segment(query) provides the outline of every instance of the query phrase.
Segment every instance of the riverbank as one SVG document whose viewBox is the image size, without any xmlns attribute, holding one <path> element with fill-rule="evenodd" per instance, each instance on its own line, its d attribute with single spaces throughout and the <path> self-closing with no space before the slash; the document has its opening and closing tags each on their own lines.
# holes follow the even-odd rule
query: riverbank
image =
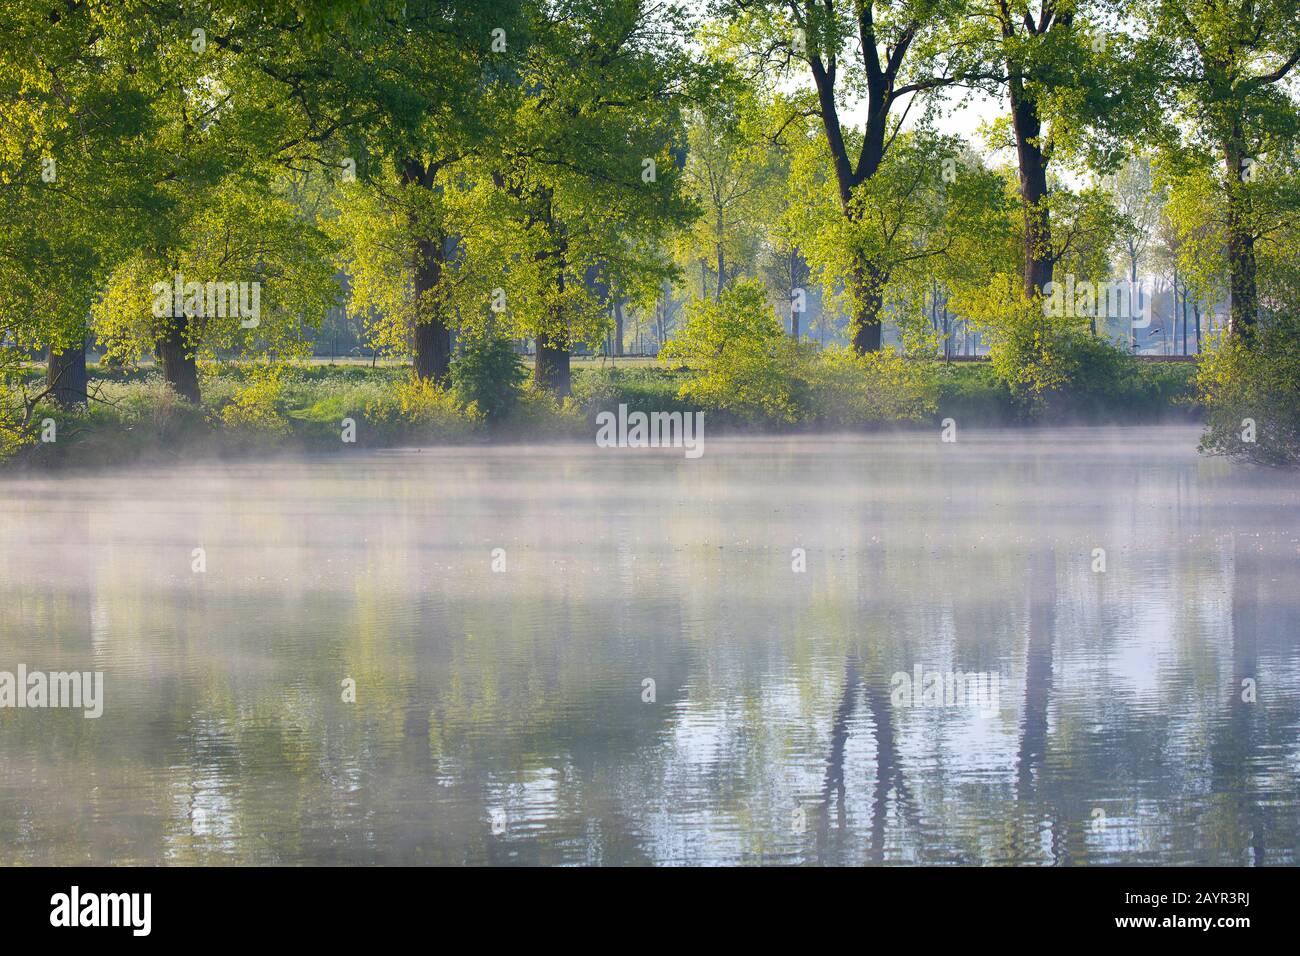
<svg viewBox="0 0 1300 956">
<path fill-rule="evenodd" d="M 777 415 L 744 414 L 681 397 L 692 372 L 655 365 L 574 363 L 572 395 L 562 402 L 525 388 L 495 406 L 454 389 L 442 390 L 412 382 L 405 366 L 309 363 L 277 367 L 225 364 L 207 368 L 202 380 L 203 402 L 197 406 L 179 399 L 152 369 L 112 370 L 90 366 L 92 400 L 85 409 L 63 409 L 49 401 L 38 405 L 32 417 L 35 435 L 11 457 L 10 466 L 32 468 L 275 455 L 279 453 L 330 453 L 365 448 L 592 438 L 601 411 L 705 412 L 710 435 L 938 428 L 948 418 L 965 428 L 1062 424 L 1117 425 L 1199 420 L 1192 363 L 1143 363 L 1131 361 L 1104 392 L 1056 395 L 1048 409 L 1031 410 L 1018 403 L 986 363 L 933 363 L 920 370 L 922 398 L 901 411 L 902 403 L 889 401 L 887 382 L 865 387 L 878 400 L 858 404 L 824 400 L 835 407 L 833 418 L 810 398 L 807 413 L 796 422 Z"/>
</svg>

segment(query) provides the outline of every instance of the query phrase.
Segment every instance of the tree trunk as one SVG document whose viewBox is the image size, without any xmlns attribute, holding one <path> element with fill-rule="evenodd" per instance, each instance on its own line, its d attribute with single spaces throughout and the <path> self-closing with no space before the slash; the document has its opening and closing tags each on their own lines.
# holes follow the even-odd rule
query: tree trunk
<svg viewBox="0 0 1300 956">
<path fill-rule="evenodd" d="M 1232 135 L 1225 147 L 1225 169 L 1228 186 L 1227 207 L 1227 250 L 1230 278 L 1229 335 L 1248 343 L 1252 340 L 1258 312 L 1255 242 L 1254 237 L 1249 230 L 1247 200 L 1242 194 L 1244 151 L 1240 124 L 1235 124 Z"/>
<path fill-rule="evenodd" d="M 1013 125 L 1017 150 L 1020 190 L 1025 217 L 1023 277 L 1025 293 L 1031 297 L 1038 296 L 1053 276 L 1053 261 L 1049 212 L 1045 204 L 1048 196 L 1047 175 L 1047 159 L 1042 149 L 1040 119 L 1035 101 L 1026 97 L 1021 80 L 1013 79 L 1009 85 Z"/>
<path fill-rule="evenodd" d="M 889 108 L 892 102 L 893 72 L 882 73 L 879 63 L 872 57 L 867 57 L 868 89 L 868 108 L 859 160 L 856 166 L 850 161 L 838 114 L 833 70 L 828 70 L 818 54 L 808 58 L 817 88 L 823 127 L 834 167 L 842 214 L 852 222 L 861 216 L 860 208 L 853 204 L 853 190 L 876 174 L 882 162 L 887 144 Z M 884 284 L 889 274 L 860 253 L 852 275 L 856 308 L 851 322 L 850 337 L 857 354 L 880 350 L 881 344 L 881 314 Z M 899 64 L 910 40 L 894 50 Z"/>
<path fill-rule="evenodd" d="M 1188 290 L 1185 282 L 1182 297 L 1182 305 L 1180 310 L 1182 322 L 1182 355 L 1188 355 L 1188 317 L 1187 308 Z"/>
<path fill-rule="evenodd" d="M 800 337 L 800 322 L 799 313 L 795 308 L 795 292 L 799 288 L 800 274 L 798 267 L 798 252 L 796 248 L 792 248 L 790 252 L 789 264 L 790 270 L 790 293 L 789 298 L 791 309 L 791 336 L 797 342 Z"/>
<path fill-rule="evenodd" d="M 539 329 L 535 337 L 536 351 L 534 370 L 534 386 L 562 398 L 571 393 L 570 345 L 567 317 L 562 304 L 556 306 L 548 327 Z M 555 220 L 552 202 L 553 198 L 550 188 L 543 188 L 536 194 L 537 208 L 530 218 L 530 222 L 543 224 L 553 243 L 535 254 L 538 261 L 554 260 L 554 280 L 557 293 L 556 302 L 563 303 L 566 284 L 567 244 L 562 223 Z"/>
<path fill-rule="evenodd" d="M 186 339 L 191 319 L 183 314 L 172 319 L 156 344 L 157 357 L 162 366 L 165 380 L 181 397 L 197 405 L 200 401 L 196 359 L 194 348 Z"/>
<path fill-rule="evenodd" d="M 446 236 L 438 230 L 431 234 L 412 221 L 415 232 L 412 247 L 416 317 L 413 332 L 413 368 L 418 379 L 442 381 L 449 372 L 451 350 L 450 332 L 445 315 L 445 304 L 437 291 L 446 259 Z M 405 160 L 402 169 L 404 183 L 432 190 L 437 174 L 437 164 L 426 165 L 415 160 Z"/>
<path fill-rule="evenodd" d="M 87 404 L 88 400 L 87 390 L 88 384 L 85 344 L 84 340 L 78 345 L 70 348 L 57 350 L 52 347 L 48 351 L 46 386 L 51 389 L 51 397 L 60 405 L 66 408 Z"/>
<path fill-rule="evenodd" d="M 431 238 L 421 237 L 414 240 L 414 291 L 417 303 L 416 312 L 417 318 L 414 330 L 414 372 L 420 380 L 442 381 L 449 372 L 451 353 L 450 331 L 443 314 L 444 306 L 437 291 L 445 259 L 445 239 L 441 235 Z"/>
<path fill-rule="evenodd" d="M 544 332 L 540 332 L 536 337 L 536 356 L 534 374 L 534 383 L 537 388 L 549 391 L 559 397 L 568 396 L 571 391 L 570 351 L 566 342 L 556 340 Z"/>
<path fill-rule="evenodd" d="M 858 307 L 853 317 L 852 342 L 854 350 L 860 355 L 881 350 L 882 332 L 881 312 L 883 304 L 882 290 L 887 277 L 872 263 L 862 258 L 854 271 L 854 280 L 857 287 Z"/>
<path fill-rule="evenodd" d="M 613 354 L 617 357 L 624 356 L 624 323 L 623 300 L 616 297 L 613 302 L 614 318 L 614 331 Z"/>
<path fill-rule="evenodd" d="M 1171 289 L 1171 315 L 1174 325 L 1176 335 L 1179 295 L 1180 277 L 1177 265 L 1175 260 L 1173 271 L 1173 279 Z"/>
</svg>

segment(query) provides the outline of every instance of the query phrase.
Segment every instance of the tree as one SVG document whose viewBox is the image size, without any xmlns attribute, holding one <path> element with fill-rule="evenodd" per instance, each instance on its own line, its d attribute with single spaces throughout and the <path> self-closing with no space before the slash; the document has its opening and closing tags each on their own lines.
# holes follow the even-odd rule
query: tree
<svg viewBox="0 0 1300 956">
<path fill-rule="evenodd" d="M 806 69 L 814 87 L 811 93 L 791 98 L 789 119 L 814 117 L 820 121 L 822 163 L 833 183 L 842 225 L 838 230 L 841 241 L 853 242 L 871 225 L 872 202 L 863 195 L 864 188 L 881 174 L 915 96 L 973 81 L 988 73 L 963 46 L 939 43 L 948 23 L 962 14 L 961 4 L 944 2 L 914 3 L 861 0 L 722 0 L 717 9 L 725 16 L 738 18 L 733 31 L 748 57 L 772 71 L 774 85 Z M 885 288 L 891 277 L 890 262 L 881 260 L 877 249 L 868 244 L 845 247 L 839 258 L 848 260 L 844 288 L 853 314 L 851 334 L 854 349 L 861 353 L 880 349 Z M 861 129 L 844 125 L 841 112 L 853 109 L 865 117 Z"/>
<path fill-rule="evenodd" d="M 0 15 L 0 59 L 6 66 L 0 77 L 0 101 L 6 103 L 0 133 L 0 218 L 6 225 L 0 232 L 0 367 L 8 378 L 31 349 L 44 349 L 49 359 L 45 389 L 28 400 L 18 417 L 26 419 L 37 396 L 47 393 L 64 405 L 84 404 L 88 397 L 85 352 L 88 316 L 100 283 L 123 248 L 149 227 L 149 216 L 158 209 L 158 196 L 149 181 L 147 140 L 152 131 L 147 101 L 138 76 L 118 53 L 118 12 L 90 5 L 43 6 L 9 5 Z"/>
<path fill-rule="evenodd" d="M 199 402 L 198 358 L 234 348 L 280 353 L 302 348 L 302 326 L 317 322 L 337 294 L 321 234 L 304 214 L 302 190 L 309 180 L 293 168 L 302 127 L 293 123 L 284 84 L 257 67 L 257 56 L 286 32 L 250 6 L 157 8 L 143 3 L 104 21 L 105 48 L 124 66 L 146 101 L 151 135 L 144 173 L 159 197 L 158 207 L 141 223 L 136 240 L 119 257 L 93 310 L 96 330 L 111 355 L 132 360 L 154 351 L 167 381 L 184 399 Z"/>
<path fill-rule="evenodd" d="M 731 285 L 718 300 L 696 299 L 687 306 L 685 326 L 660 351 L 661 362 L 688 364 L 694 374 L 680 389 L 680 397 L 748 419 L 772 418 L 792 422 L 802 416 L 801 406 L 798 346 L 785 334 L 760 282 L 745 278 Z"/>
<path fill-rule="evenodd" d="M 1210 178 L 1223 209 L 1222 233 L 1226 249 L 1231 334 L 1249 344 L 1259 316 L 1258 241 L 1276 221 L 1275 210 L 1258 208 L 1268 188 L 1258 180 L 1270 150 L 1285 152 L 1300 128 L 1300 109 L 1284 85 L 1300 61 L 1300 4 L 1295 0 L 1149 0 L 1140 7 L 1148 44 L 1165 78 L 1171 81 L 1166 104 L 1189 132 L 1189 140 L 1175 146 L 1187 168 L 1205 171 L 1213 159 L 1219 168 Z"/>
<path fill-rule="evenodd" d="M 1128 274 L 1131 282 L 1137 283 L 1139 267 L 1156 231 L 1162 206 L 1161 197 L 1153 180 L 1150 159 L 1134 153 L 1118 171 L 1108 178 L 1106 184 L 1123 224 L 1120 240 L 1128 259 Z"/>
<path fill-rule="evenodd" d="M 530 41 L 520 55 L 508 118 L 490 159 L 477 170 L 465 197 L 464 261 L 475 278 L 461 289 L 462 322 L 507 322 L 513 336 L 535 339 L 534 385 L 563 397 L 570 391 L 570 351 L 576 343 L 599 343 L 609 325 L 608 290 L 649 309 L 672 270 L 661 252 L 671 230 L 692 220 L 698 212 L 682 188 L 682 111 L 687 101 L 711 86 L 710 72 L 696 63 L 684 45 L 692 22 L 681 6 L 619 0 L 596 12 L 581 3 L 540 4 L 531 10 Z"/>
<path fill-rule="evenodd" d="M 510 90 L 518 85 L 517 60 L 531 41 L 525 12 L 514 3 L 422 0 L 381 4 L 375 17 L 340 37 L 344 55 L 321 67 L 334 78 L 322 107 L 334 118 L 342 165 L 355 176 L 356 186 L 340 193 L 340 215 L 333 232 L 341 247 L 341 263 L 355 278 L 350 307 L 369 315 L 373 338 L 384 351 L 412 354 L 415 376 L 442 382 L 451 366 L 451 331 L 457 323 L 454 292 L 460 247 L 455 202 L 448 197 L 502 136 Z"/>
<path fill-rule="evenodd" d="M 714 275 L 712 297 L 716 300 L 738 276 L 755 276 L 781 190 L 779 161 L 775 149 L 753 134 L 754 117 L 745 115 L 753 106 L 741 95 L 710 103 L 690 112 L 686 138 L 687 154 L 684 182 L 702 213 L 693 228 L 683 231 L 678 258 L 688 279 L 694 274 L 691 265 L 700 264 L 700 296 L 709 296 L 705 281 L 710 264 Z"/>
<path fill-rule="evenodd" d="M 954 25 L 950 42 L 982 51 L 988 73 L 981 85 L 991 93 L 1006 92 L 1010 115 L 994 128 L 996 133 L 1008 132 L 1015 150 L 1022 219 L 1023 287 L 1026 297 L 1038 297 L 1053 278 L 1053 261 L 1051 167 L 1054 162 L 1085 162 L 1103 171 L 1118 161 L 1123 137 L 1136 131 L 1147 116 L 1147 83 L 1151 80 L 1124 33 L 1107 25 L 1114 16 L 1107 4 L 1081 0 L 981 0 L 973 15 Z"/>
</svg>

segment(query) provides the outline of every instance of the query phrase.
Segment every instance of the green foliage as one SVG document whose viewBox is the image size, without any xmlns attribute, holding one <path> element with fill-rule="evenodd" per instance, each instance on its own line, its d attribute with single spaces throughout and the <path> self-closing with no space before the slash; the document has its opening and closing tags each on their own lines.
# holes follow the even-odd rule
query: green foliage
<svg viewBox="0 0 1300 956">
<path fill-rule="evenodd" d="M 96 337 L 110 358 L 132 363 L 149 354 L 174 318 L 160 314 L 158 288 L 172 287 L 178 273 L 186 283 L 246 283 L 244 300 L 257 302 L 260 314 L 254 318 L 242 316 L 221 301 L 214 312 L 206 300 L 186 321 L 186 345 L 201 358 L 212 358 L 221 350 L 237 350 L 243 354 L 294 355 L 305 351 L 304 327 L 317 325 L 338 294 L 322 234 L 303 218 L 289 196 L 290 182 L 269 185 L 230 179 L 204 192 L 202 200 L 191 200 L 181 228 L 186 239 L 158 252 L 143 251 L 121 262 L 111 275 L 93 309 Z M 256 301 L 250 294 L 257 283 Z"/>
<path fill-rule="evenodd" d="M 965 425 L 1004 426 L 1014 424 L 1022 416 L 1006 383 L 997 375 L 990 362 L 941 363 L 935 374 L 937 395 L 936 404 L 936 417 L 951 417 Z"/>
<path fill-rule="evenodd" d="M 751 87 L 729 86 L 718 101 L 690 111 L 686 133 L 685 186 L 702 213 L 694 223 L 679 231 L 674 246 L 686 288 L 699 298 L 711 298 L 741 275 L 755 276 L 772 241 L 784 185 L 781 153 L 756 128 L 760 106 Z"/>
<path fill-rule="evenodd" d="M 586 409 L 589 420 L 593 422 L 599 411 L 616 411 L 619 404 L 626 404 L 630 411 L 638 410 L 648 413 L 656 411 L 695 411 L 698 406 L 679 397 L 682 385 L 689 376 L 690 372 L 654 367 L 614 367 L 602 369 L 586 369 L 578 371 L 574 378 L 573 398 L 576 404 Z"/>
<path fill-rule="evenodd" d="M 1290 311 L 1274 318 L 1259 330 L 1252 348 L 1235 338 L 1221 337 L 1204 358 L 1197 383 L 1208 412 L 1207 427 L 1201 442 L 1202 450 L 1260 464 L 1292 467 L 1300 465 L 1300 313 Z"/>
<path fill-rule="evenodd" d="M 680 387 L 679 396 L 706 408 L 723 411 L 752 422 L 767 420 L 792 423 L 799 419 L 802 407 L 799 347 L 785 335 L 760 282 L 743 279 L 724 291 L 718 301 L 696 300 L 687 306 L 684 328 L 666 344 L 659 356 L 664 363 L 685 363 L 694 374 Z"/>
<path fill-rule="evenodd" d="M 411 373 L 392 390 L 369 402 L 364 409 L 364 424 L 377 428 L 388 439 L 396 438 L 424 440 L 456 440 L 468 437 L 482 420 L 482 415 L 474 404 L 462 405 L 451 391 L 427 379 L 420 379 Z"/>
<path fill-rule="evenodd" d="M 890 350 L 858 356 L 851 349 L 835 346 L 819 353 L 810 346 L 800 346 L 784 335 L 759 282 L 743 279 L 723 292 L 721 301 L 695 301 L 688 306 L 685 328 L 667 344 L 660 358 L 667 363 L 686 363 L 688 376 L 677 391 L 680 398 L 750 423 L 790 424 L 808 422 L 839 427 L 921 420 L 935 409 L 936 392 L 931 361 L 915 360 Z"/>
<path fill-rule="evenodd" d="M 511 418 L 507 424 L 507 432 L 524 440 L 531 441 L 549 438 L 590 439 L 587 416 L 583 408 L 570 395 L 561 399 L 543 390 L 529 389 L 523 392 Z"/>
<path fill-rule="evenodd" d="M 813 356 L 807 363 L 806 370 L 812 418 L 819 423 L 840 427 L 885 422 L 914 422 L 923 420 L 936 409 L 937 389 L 932 362 L 912 360 L 889 349 L 858 356 L 851 348 L 833 346 Z"/>
<path fill-rule="evenodd" d="M 1122 239 L 1132 268 L 1152 221 L 1152 191 L 1163 197 L 1169 260 L 1200 300 L 1259 315 L 1261 335 L 1250 351 L 1224 344 L 1206 362 L 1200 389 L 1212 414 L 1206 448 L 1273 464 L 1292 460 L 1295 377 L 1293 305 L 1300 294 L 1300 117 L 1293 86 L 1300 32 L 1295 0 L 1134 0 L 1122 13 L 1143 27 L 1130 33 L 1103 3 L 1077 0 L 1046 13 L 1022 2 L 789 4 L 783 0 L 718 0 L 703 32 L 691 4 L 400 0 L 279 5 L 121 2 L 5 5 L 0 23 L 0 455 L 56 456 L 63 450 L 30 448 L 32 414 L 57 418 L 70 443 L 119 427 L 124 450 L 162 442 L 337 447 L 340 420 L 357 417 L 363 445 L 469 437 L 490 425 L 529 434 L 579 434 L 582 417 L 623 402 L 645 410 L 704 407 L 736 422 L 834 426 L 922 420 L 950 402 L 998 415 L 1113 414 L 1188 400 L 1187 369 L 1138 366 L 1109 345 L 1100 321 L 1044 313 L 1018 272 L 1029 259 L 1081 280 L 1107 280 Z M 543 339 L 560 348 L 601 341 L 611 325 L 611 301 L 642 310 L 684 279 L 701 287 L 658 372 L 620 368 L 579 373 L 571 403 L 521 391 L 526 368 L 503 337 Z M 416 328 L 456 329 L 464 347 L 444 388 L 384 369 L 319 369 L 296 365 L 320 316 L 337 305 L 336 265 L 346 270 L 352 315 L 365 322 L 369 345 L 386 355 L 408 356 Z M 906 355 L 821 352 L 789 341 L 759 274 L 782 299 L 807 278 L 821 282 L 827 323 L 841 307 L 858 319 L 887 318 L 898 330 Z M 942 128 L 935 93 L 950 85 L 980 87 L 1014 103 L 1018 114 L 991 124 L 993 146 L 1012 133 L 1046 179 L 1046 196 L 1028 201 L 1014 167 L 995 168 Z M 98 372 L 112 403 L 72 413 L 32 399 L 42 378 L 29 361 L 47 348 L 74 348 L 90 334 L 127 376 Z M 159 316 L 154 286 L 178 275 L 193 283 L 258 283 L 262 318 L 250 327 L 237 315 Z M 937 350 L 927 324 L 941 302 L 993 341 L 990 366 L 954 371 L 919 358 Z M 175 335 L 202 367 L 205 404 L 186 407 L 141 368 Z M 1125 166 L 1109 190 L 1065 187 L 1050 171 L 1109 173 L 1123 147 L 1156 157 Z M 1258 420 L 1260 442 L 1234 444 L 1234 415 Z M 207 32 L 203 50 L 186 41 L 196 27 Z"/>
<path fill-rule="evenodd" d="M 490 422 L 496 422 L 508 416 L 517 406 L 527 374 L 525 365 L 509 340 L 488 334 L 470 335 L 462 341 L 461 351 L 452 362 L 450 374 L 452 392 L 460 403 L 466 406 L 475 405 Z"/>
<path fill-rule="evenodd" d="M 9 415 L 0 415 L 0 462 L 12 456 L 31 441 L 31 435 L 19 428 L 19 422 Z"/>
<path fill-rule="evenodd" d="M 267 438 L 282 438 L 290 432 L 289 423 L 279 408 L 283 391 L 282 373 L 280 368 L 262 366 L 246 385 L 238 389 L 233 400 L 219 411 L 219 419 L 225 427 Z"/>
<path fill-rule="evenodd" d="M 1091 333 L 1088 316 L 1050 315 L 1043 299 L 1024 296 L 1017 277 L 1002 275 L 982 289 L 968 291 L 960 298 L 960 307 L 965 309 L 977 326 L 991 338 L 990 359 L 994 374 L 1003 382 L 1025 415 L 1032 417 L 1073 413 L 1104 395 L 1117 393 L 1125 371 L 1134 360 L 1103 337 Z"/>
</svg>

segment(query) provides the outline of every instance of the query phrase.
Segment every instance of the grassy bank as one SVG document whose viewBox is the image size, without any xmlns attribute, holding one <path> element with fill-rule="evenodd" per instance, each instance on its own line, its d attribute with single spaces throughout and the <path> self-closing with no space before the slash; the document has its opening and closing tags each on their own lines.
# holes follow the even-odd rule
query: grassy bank
<svg viewBox="0 0 1300 956">
<path fill-rule="evenodd" d="M 490 416 L 455 393 L 413 383 L 404 366 L 308 363 L 279 369 L 225 364 L 208 368 L 202 378 L 203 403 L 196 407 L 176 397 L 154 369 L 113 370 L 90 367 L 94 399 L 86 409 L 63 409 L 48 401 L 38 405 L 33 416 L 37 436 L 12 457 L 18 466 L 72 465 L 296 453 L 330 453 L 349 449 L 490 441 L 591 440 L 596 413 L 623 405 L 639 411 L 705 411 L 711 434 L 876 429 L 883 427 L 930 428 L 951 417 L 966 427 L 1019 426 L 1032 422 L 987 363 L 934 363 L 923 372 L 932 399 L 922 413 L 902 422 L 876 410 L 827 416 L 811 414 L 796 423 L 776 416 L 743 415 L 682 397 L 682 387 L 692 379 L 691 371 L 644 364 L 574 364 L 572 397 L 563 403 L 523 388 L 507 413 Z M 1065 396 L 1036 421 L 1111 424 L 1148 422 L 1195 416 L 1192 364 L 1131 364 L 1106 394 Z"/>
</svg>

